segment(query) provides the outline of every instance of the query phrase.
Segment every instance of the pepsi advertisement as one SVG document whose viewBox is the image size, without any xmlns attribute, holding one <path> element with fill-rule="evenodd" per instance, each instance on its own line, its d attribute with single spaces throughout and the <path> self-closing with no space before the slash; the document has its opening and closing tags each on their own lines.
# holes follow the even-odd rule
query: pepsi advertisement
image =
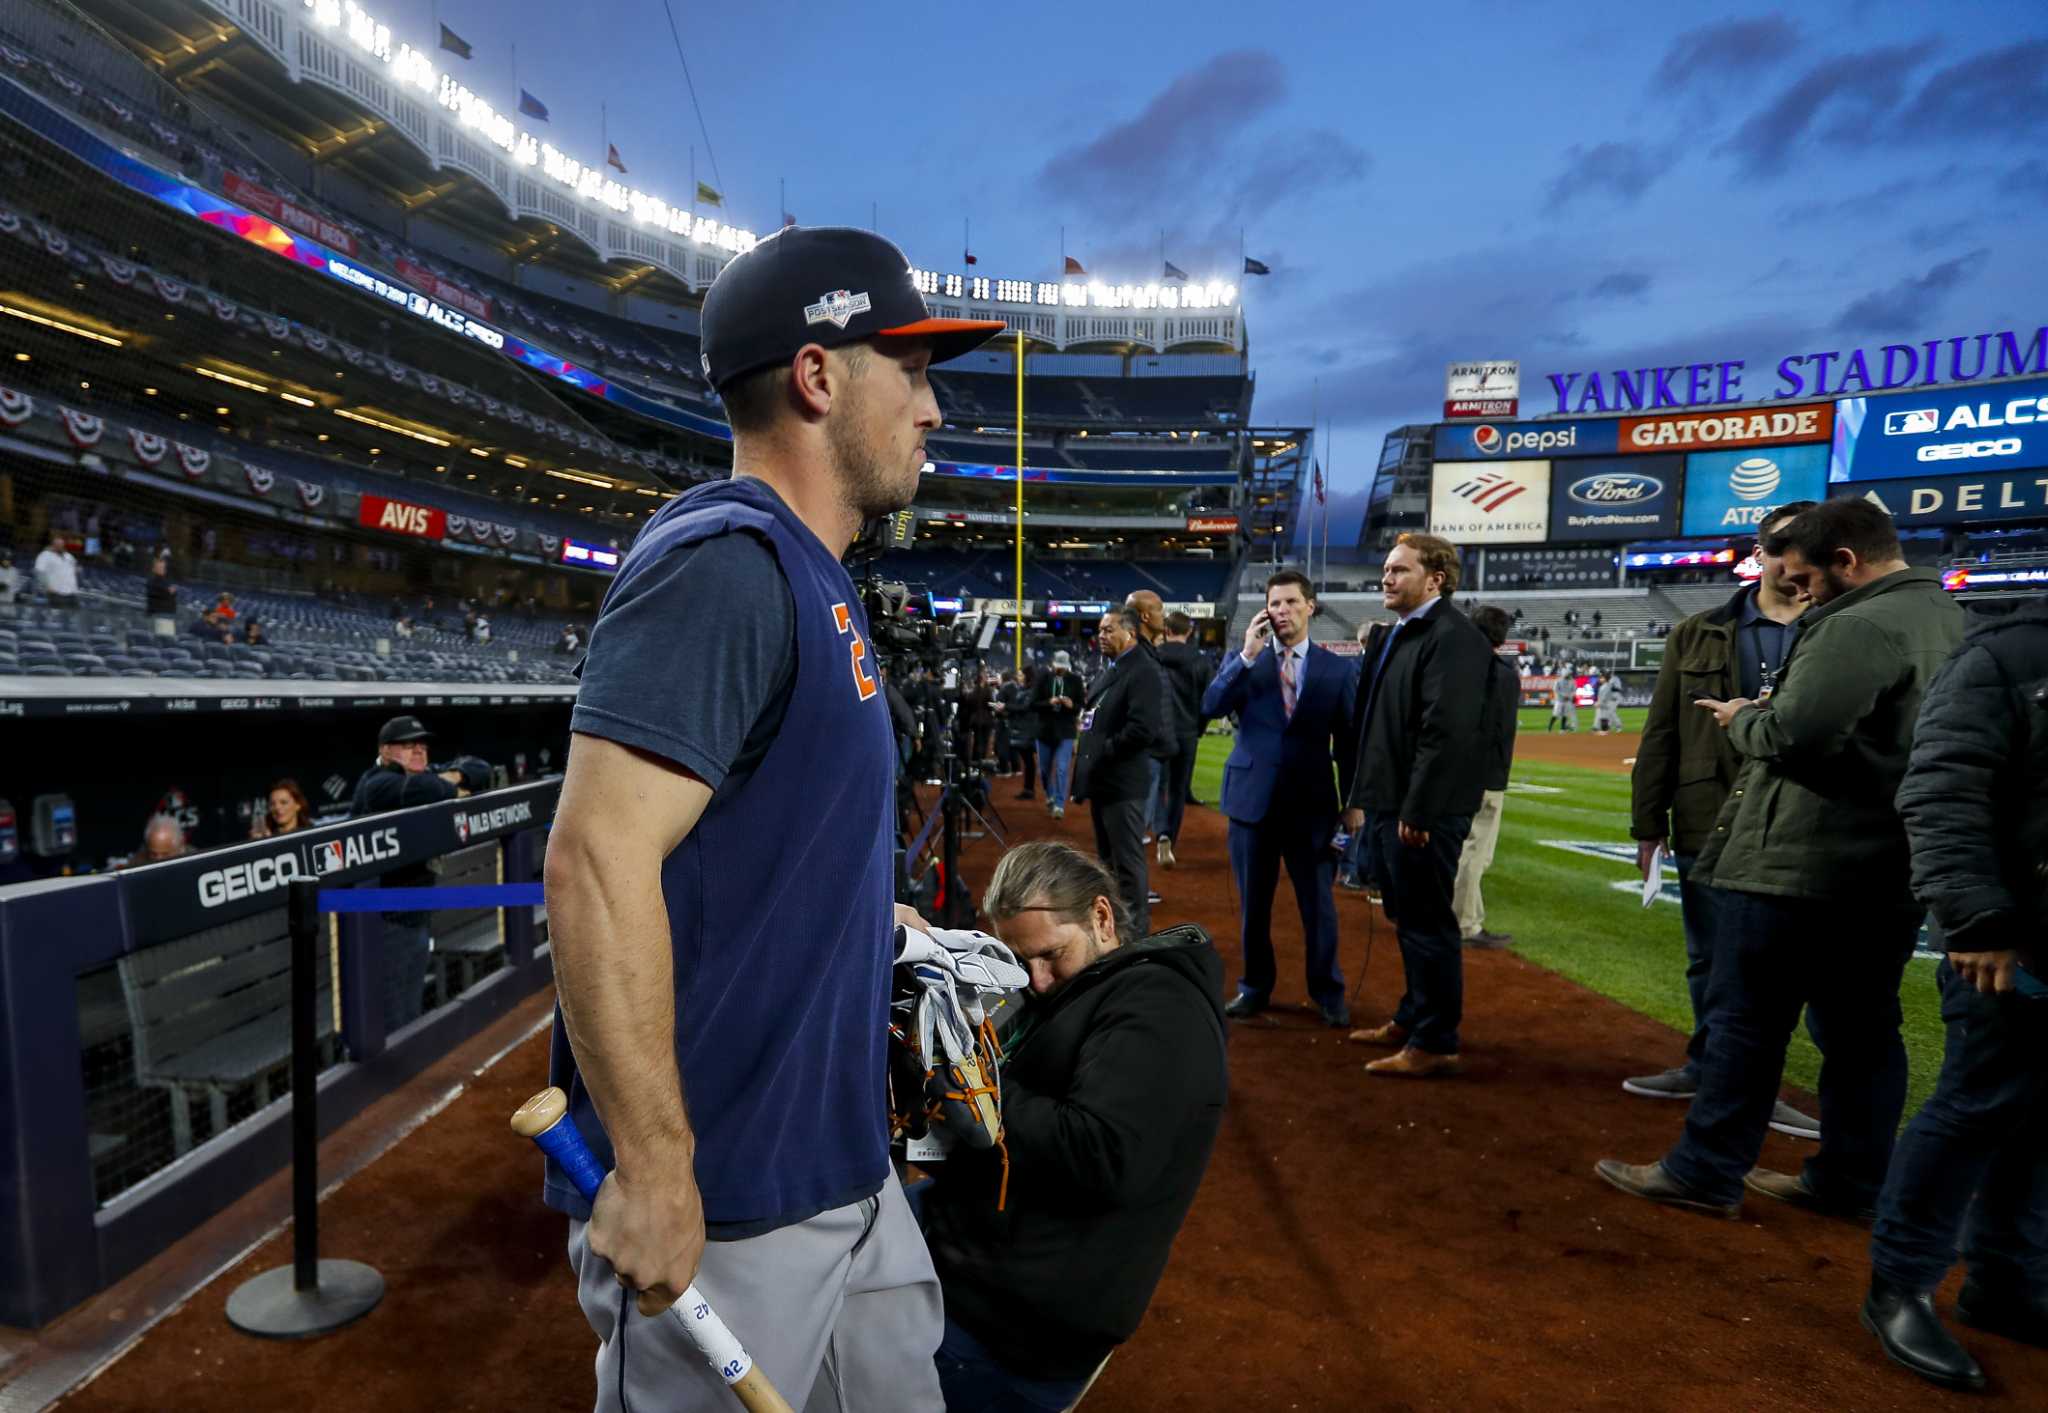
<svg viewBox="0 0 2048 1413">
<path fill-rule="evenodd" d="M 1494 459 L 1561 458 L 1614 455 L 1619 449 L 1619 422 L 1613 419 L 1505 423 L 1483 422 L 1439 425 L 1434 434 L 1434 459 L 1440 461 L 1480 461 Z"/>
<path fill-rule="evenodd" d="M 1552 467 L 1550 538 L 1557 541 L 1617 541 L 1668 536 L 1676 532 L 1685 458 L 1681 454 L 1603 458 Z"/>
<path fill-rule="evenodd" d="M 1978 387 L 1842 399 L 1838 404 L 1829 479 L 1833 482 L 1971 474 L 1989 475 L 2048 466 L 2048 380 L 2032 379 Z"/>
<path fill-rule="evenodd" d="M 1773 509 L 1790 501 L 1822 498 L 1827 488 L 1830 448 L 1824 443 L 1798 446 L 1751 448 L 1722 452 L 1697 452 L 1687 455 L 1684 476 L 1682 532 L 1685 537 L 1709 536 L 1724 537 L 1754 533 Z"/>
</svg>

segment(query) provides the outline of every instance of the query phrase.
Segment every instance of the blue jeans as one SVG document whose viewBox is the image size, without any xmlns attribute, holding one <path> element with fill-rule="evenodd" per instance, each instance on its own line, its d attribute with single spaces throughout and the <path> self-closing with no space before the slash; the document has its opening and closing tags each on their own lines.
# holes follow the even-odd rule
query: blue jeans
<svg viewBox="0 0 2048 1413">
<path fill-rule="evenodd" d="M 1399 841 L 1399 819 L 1390 811 L 1370 819 L 1372 859 L 1370 873 L 1381 885 L 1386 913 L 1395 926 L 1407 985 L 1393 1019 L 1408 1033 L 1410 1046 L 1437 1054 L 1458 1054 L 1462 1004 L 1462 939 L 1452 900 L 1459 857 L 1470 827 L 1469 815 L 1433 821 L 1428 843 L 1414 849 Z"/>
<path fill-rule="evenodd" d="M 1718 921 L 1715 903 L 1718 892 L 1709 884 L 1691 878 L 1696 856 L 1673 856 L 1673 862 L 1680 876 L 1681 907 L 1687 963 L 1685 978 L 1696 1025 L 1688 1045 L 1684 1067 L 1696 1088 L 1707 1052 L 1711 1007 L 1709 995 L 1714 955 L 1714 938 Z M 1807 1030 L 1818 1048 L 1820 1040 L 1813 1012 L 1809 1008 L 1806 1020 Z"/>
<path fill-rule="evenodd" d="M 1697 1084 L 1700 1064 L 1705 1058 L 1709 1013 L 1707 999 L 1712 966 L 1714 926 L 1713 907 L 1714 890 L 1705 883 L 1694 881 L 1691 875 L 1696 856 L 1673 856 L 1680 879 L 1682 924 L 1687 963 L 1685 978 L 1695 1025 L 1686 1053 L 1685 1068 Z"/>
<path fill-rule="evenodd" d="M 1002 1366 L 972 1334 L 948 1318 L 936 1362 L 947 1413 L 1057 1413 L 1071 1405 L 1086 1386 L 1088 1379 L 1036 1379 L 1019 1375 Z"/>
<path fill-rule="evenodd" d="M 1936 973 L 1946 1034 L 1945 1056 L 1935 1091 L 1901 1136 L 1891 1162 L 1872 1235 L 1872 1264 L 1877 1276 L 1914 1292 L 1931 1291 L 1942 1281 L 1960 1250 L 1972 1279 L 2007 1298 L 2048 1295 L 2048 1002 L 2030 998 L 1985 996 L 1966 983 L 1943 960 Z"/>
<path fill-rule="evenodd" d="M 1055 742 L 1040 741 L 1037 746 L 1041 781 L 1049 805 L 1064 806 L 1067 802 L 1071 766 L 1076 744 L 1072 738 Z"/>
<path fill-rule="evenodd" d="M 1003 1367 L 976 1337 L 947 1317 L 941 1346 L 935 1357 L 947 1413 L 1058 1413 L 1068 1407 L 1085 1389 L 1088 1379 L 1035 1379 L 1018 1375 Z M 922 1226 L 924 1199 L 933 1181 L 929 1178 L 903 1188 L 913 1214 Z"/>
<path fill-rule="evenodd" d="M 1684 1135 L 1663 1161 L 1671 1176 L 1713 1202 L 1738 1202 L 1744 1175 L 1756 1164 L 1782 1079 L 1786 1049 L 1803 1007 L 1810 1007 L 1823 1061 L 1819 1084 L 1823 1146 L 1804 1166 L 1805 1180 L 1825 1203 L 1852 1208 L 1870 1206 L 1883 1184 L 1906 1092 L 1907 1060 L 1900 1033 L 1899 987 L 1919 929 L 1919 911 L 1847 898 L 1790 898 L 1716 889 L 1714 956 L 1707 1000 L 1712 1017 L 1700 1087 L 1689 1108 Z"/>
</svg>

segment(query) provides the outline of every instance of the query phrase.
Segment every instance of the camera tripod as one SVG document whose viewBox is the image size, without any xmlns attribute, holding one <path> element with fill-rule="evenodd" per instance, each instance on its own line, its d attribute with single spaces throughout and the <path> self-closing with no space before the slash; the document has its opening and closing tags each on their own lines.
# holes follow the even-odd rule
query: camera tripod
<svg viewBox="0 0 2048 1413">
<path fill-rule="evenodd" d="M 905 891 L 917 891 L 909 873 L 930 847 L 935 828 L 939 835 L 935 865 L 939 872 L 937 915 L 931 921 L 950 928 L 968 928 L 974 924 L 975 904 L 958 871 L 960 841 L 969 815 L 1000 846 L 1006 847 L 1000 816 L 988 794 L 985 777 L 975 770 L 964 770 L 962 760 L 950 748 L 950 732 L 942 732 L 939 739 L 942 780 L 941 794 L 905 852 Z M 902 832 L 908 833 L 908 809 L 916 804 L 912 794 L 903 809 Z M 917 877 L 919 882 L 932 871 L 930 865 Z"/>
</svg>

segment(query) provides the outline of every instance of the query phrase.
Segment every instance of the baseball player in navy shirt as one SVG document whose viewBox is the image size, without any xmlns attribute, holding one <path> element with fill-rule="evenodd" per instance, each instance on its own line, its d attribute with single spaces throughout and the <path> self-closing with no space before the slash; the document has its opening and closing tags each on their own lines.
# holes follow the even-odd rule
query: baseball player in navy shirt
<svg viewBox="0 0 2048 1413">
<path fill-rule="evenodd" d="M 910 505 L 940 416 L 925 369 L 983 343 L 1001 324 L 930 318 L 900 249 L 866 231 L 787 228 L 733 260 L 708 292 L 703 313 L 704 365 L 734 428 L 734 478 L 693 489 L 660 510 L 626 556 L 592 631 L 546 875 L 559 1001 L 550 1073 L 610 1175 L 589 1204 L 551 1163 L 545 1200 L 572 1217 L 568 1247 L 584 1311 L 599 1339 L 597 1409 L 728 1409 L 731 1397 L 663 1308 L 692 1281 L 797 1410 L 939 1409 L 933 1357 L 944 1328 L 938 1283 L 887 1156 L 884 1027 L 893 954 L 892 842 L 895 748 L 862 603 L 840 560 L 865 520 Z"/>
</svg>

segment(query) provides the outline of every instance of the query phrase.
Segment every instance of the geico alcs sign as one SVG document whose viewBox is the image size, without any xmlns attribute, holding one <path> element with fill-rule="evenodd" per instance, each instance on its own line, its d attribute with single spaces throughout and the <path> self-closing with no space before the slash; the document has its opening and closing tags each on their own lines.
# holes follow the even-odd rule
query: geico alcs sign
<svg viewBox="0 0 2048 1413">
<path fill-rule="evenodd" d="M 202 874 L 197 881 L 201 907 L 211 908 L 278 889 L 299 878 L 323 876 L 395 857 L 400 853 L 398 831 L 395 825 L 314 845 L 307 859 L 292 851 L 233 864 Z"/>
</svg>

